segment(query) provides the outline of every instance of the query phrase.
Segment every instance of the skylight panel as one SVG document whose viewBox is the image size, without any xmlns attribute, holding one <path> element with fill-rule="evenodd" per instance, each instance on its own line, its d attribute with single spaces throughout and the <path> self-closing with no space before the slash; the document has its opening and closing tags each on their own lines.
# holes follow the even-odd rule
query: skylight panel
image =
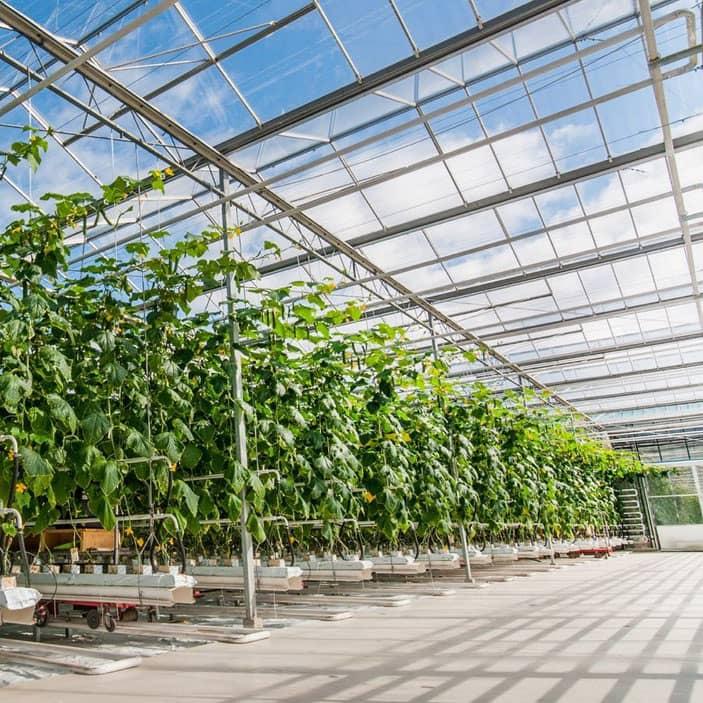
<svg viewBox="0 0 703 703">
<path fill-rule="evenodd" d="M 419 292 L 447 286 L 452 283 L 443 266 L 439 264 L 428 265 L 414 269 L 410 272 L 400 273 L 395 276 L 397 280 L 414 291 Z"/>
<path fill-rule="evenodd" d="M 684 330 L 692 331 L 696 329 L 700 329 L 700 326 L 696 306 L 693 302 L 681 305 L 673 306 L 667 309 L 672 328 L 680 332 Z"/>
<path fill-rule="evenodd" d="M 535 304 L 540 306 L 539 310 L 551 310 L 556 309 L 555 305 L 549 302 L 549 298 L 542 297 L 550 294 L 549 288 L 544 280 L 537 280 L 511 286 L 508 288 L 497 289 L 487 294 L 492 304 L 497 305 L 508 303 L 517 300 L 531 298 L 539 298 L 539 301 L 531 301 L 531 305 Z"/>
<path fill-rule="evenodd" d="M 628 210 L 622 210 L 611 214 L 590 218 L 589 223 L 596 243 L 599 247 L 603 247 L 622 242 L 636 239 L 637 235 L 632 220 L 631 216 Z"/>
<path fill-rule="evenodd" d="M 469 281 L 514 269 L 519 265 L 511 248 L 507 245 L 502 245 L 478 253 L 450 260 L 446 264 L 454 282 Z"/>
<path fill-rule="evenodd" d="M 637 319 L 635 315 L 628 315 L 625 316 L 610 318 L 609 322 L 615 338 L 623 338 L 640 335 L 640 331 Z"/>
<path fill-rule="evenodd" d="M 311 218 L 328 229 L 342 239 L 350 239 L 378 229 L 382 226 L 362 195 L 357 192 L 346 196 L 337 198 L 330 202 L 310 208 L 306 212 Z"/>
<path fill-rule="evenodd" d="M 419 100 L 425 100 L 430 97 L 454 91 L 457 87 L 457 81 L 437 71 L 432 68 L 421 71 L 417 74 L 417 93 Z"/>
<path fill-rule="evenodd" d="M 632 202 L 671 192 L 671 184 L 665 159 L 662 157 L 636 166 L 636 167 L 622 169 L 620 173 L 627 197 Z"/>
<path fill-rule="evenodd" d="M 620 297 L 620 291 L 612 267 L 607 265 L 581 271 L 580 276 L 585 290 L 591 302 L 599 302 L 614 299 Z"/>
<path fill-rule="evenodd" d="M 493 210 L 488 210 L 464 217 L 458 218 L 425 229 L 430 240 L 440 256 L 445 256 L 483 245 L 504 240 L 503 232 Z"/>
<path fill-rule="evenodd" d="M 613 266 L 618 282 L 622 291 L 625 296 L 632 296 L 651 291 L 655 288 L 654 281 L 652 277 L 646 257 L 640 257 L 614 263 Z"/>
<path fill-rule="evenodd" d="M 546 234 L 541 234 L 525 239 L 513 241 L 513 247 L 519 261 L 522 266 L 527 266 L 555 259 L 555 253 L 550 240 Z"/>
<path fill-rule="evenodd" d="M 426 238 L 422 232 L 413 232 L 399 237 L 395 237 L 388 240 L 364 247 L 364 251 L 367 256 L 386 270 L 395 270 L 403 267 L 433 260 L 435 255 Z"/>
<path fill-rule="evenodd" d="M 619 97 L 596 107 L 601 120 L 609 148 L 613 155 L 619 155 L 642 147 L 660 141 L 662 137 L 658 113 L 652 88 L 648 87 L 635 92 Z M 634 76 L 630 76 L 630 81 L 634 80 Z"/>
<path fill-rule="evenodd" d="M 221 62 L 221 66 L 229 73 L 261 119 L 267 120 L 316 98 L 354 80 L 355 76 L 332 35 L 318 12 L 312 12 L 269 35 L 265 39 L 247 47 Z"/>
<path fill-rule="evenodd" d="M 576 273 L 570 273 L 552 277 L 547 280 L 551 289 L 555 300 L 560 309 L 566 309 L 588 304 L 588 300 L 580 280 Z"/>
<path fill-rule="evenodd" d="M 589 343 L 598 342 L 605 340 L 612 340 L 612 331 L 607 321 L 596 321 L 592 322 L 587 322 L 582 324 L 583 335 Z"/>
<path fill-rule="evenodd" d="M 582 216 L 583 212 L 580 205 L 573 186 L 567 186 L 539 194 L 534 198 L 545 224 L 549 227 Z"/>
<path fill-rule="evenodd" d="M 592 250 L 595 245 L 587 223 L 579 223 L 560 227 L 549 230 L 549 235 L 557 254 L 559 257 L 568 256 Z"/>
<path fill-rule="evenodd" d="M 462 54 L 463 73 L 466 80 L 474 80 L 480 77 L 500 69 L 511 65 L 510 60 L 494 46 L 489 43 L 484 43 L 472 48 Z"/>
<path fill-rule="evenodd" d="M 374 209 L 386 226 L 391 226 L 462 204 L 459 196 L 444 166 L 439 163 L 407 174 L 378 185 L 366 189 L 365 193 Z"/>
<path fill-rule="evenodd" d="M 361 75 L 367 75 L 412 54 L 412 48 L 389 3 L 380 3 L 375 0 L 356 0 L 352 2 L 336 2 L 332 0 L 321 0 L 321 5 Z"/>
<path fill-rule="evenodd" d="M 417 45 L 420 49 L 425 48 L 476 26 L 476 19 L 470 8 L 469 3 L 464 0 L 442 0 L 441 9 L 437 7 L 435 0 L 395 0 L 407 26 Z"/>
<path fill-rule="evenodd" d="M 632 208 L 632 215 L 640 236 L 645 236 L 666 230 L 675 229 L 679 227 L 679 220 L 678 215 L 673 197 L 666 197 L 651 203 L 640 205 Z"/>
<path fill-rule="evenodd" d="M 442 151 L 446 153 L 484 139 L 486 138 L 475 112 L 470 104 L 464 104 L 458 108 L 445 113 L 436 118 L 429 120 L 429 125 Z M 432 112 L 445 106 L 456 102 L 466 97 L 464 92 L 457 88 L 454 92 L 432 100 L 424 106 L 425 112 Z"/>
<path fill-rule="evenodd" d="M 699 184 L 701 180 L 701 163 L 703 163 L 703 146 L 698 146 L 693 148 L 679 150 L 675 155 L 675 158 L 682 187 L 685 187 Z"/>
<path fill-rule="evenodd" d="M 556 13 L 551 13 L 539 20 L 535 20 L 515 29 L 512 33 L 517 56 L 518 59 L 522 59 L 543 49 L 547 45 L 552 45 L 570 40 L 569 35 L 564 25 L 559 19 Z"/>
<path fill-rule="evenodd" d="M 436 155 L 437 151 L 424 126 L 420 125 L 408 130 L 404 130 L 390 137 L 376 141 L 369 145 L 354 150 L 345 156 L 345 160 L 358 180 L 362 181 L 382 173 L 387 173 L 407 166 Z M 344 148 L 350 140 L 340 140 L 338 146 Z"/>
<path fill-rule="evenodd" d="M 445 160 L 465 200 L 472 202 L 506 190 L 506 184 L 497 161 L 488 145 Z"/>
<path fill-rule="evenodd" d="M 494 147 L 499 161 L 511 187 L 513 188 L 555 175 L 554 166 L 546 144 L 539 130 L 535 129 L 496 141 Z"/>
<path fill-rule="evenodd" d="M 546 136 L 558 169 L 562 172 L 576 169 L 603 160 L 608 156 L 593 109 L 589 108 L 579 112 L 547 123 L 544 128 Z"/>
<path fill-rule="evenodd" d="M 538 210 L 531 198 L 525 198 L 499 206 L 497 209 L 498 214 L 511 237 L 533 231 L 538 231 L 543 229 L 543 223 Z"/>
<path fill-rule="evenodd" d="M 582 103 L 588 102 L 590 98 L 585 80 L 581 71 L 576 69 L 578 64 L 574 59 L 574 63 L 563 66 L 542 74 L 531 80 L 527 81 L 528 89 L 535 103 L 536 109 L 540 116 L 546 116 Z M 569 46 L 568 48 L 557 53 L 550 53 L 548 59 L 553 60 L 561 55 L 567 55 L 575 53 L 573 47 Z M 526 71 L 530 70 L 540 61 L 545 59 L 539 59 L 525 66 Z"/>
<path fill-rule="evenodd" d="M 619 179 L 616 173 L 602 175 L 579 182 L 575 186 L 586 214 L 591 215 L 605 210 L 622 206 L 626 204 L 626 199 Z"/>
</svg>

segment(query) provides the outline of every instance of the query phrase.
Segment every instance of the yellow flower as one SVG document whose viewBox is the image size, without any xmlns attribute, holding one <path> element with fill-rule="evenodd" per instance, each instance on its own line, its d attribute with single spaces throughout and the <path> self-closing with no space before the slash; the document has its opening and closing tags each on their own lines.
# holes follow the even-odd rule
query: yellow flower
<svg viewBox="0 0 703 703">
<path fill-rule="evenodd" d="M 129 536 L 133 535 L 133 529 L 130 527 L 126 527 L 124 531 L 125 536 Z"/>
<path fill-rule="evenodd" d="M 137 538 L 136 543 L 138 547 L 142 547 L 144 544 L 144 539 L 140 537 L 141 538 Z"/>
<path fill-rule="evenodd" d="M 170 466 L 170 470 L 171 472 L 175 472 L 177 468 L 177 463 L 171 463 Z"/>
<path fill-rule="evenodd" d="M 22 483 L 23 482 L 18 482 L 15 487 L 15 492 L 18 493 L 23 493 L 25 492 L 27 488 L 26 484 Z"/>
<path fill-rule="evenodd" d="M 374 501 L 376 497 L 371 493 L 367 490 L 363 490 L 362 495 L 363 499 L 368 503 L 370 503 Z"/>
<path fill-rule="evenodd" d="M 14 460 L 15 456 L 15 454 L 13 450 L 11 448 L 8 452 L 8 458 L 10 461 Z"/>
<path fill-rule="evenodd" d="M 172 176 L 174 175 L 174 171 L 172 167 L 168 167 L 163 170 L 163 174 L 166 176 Z"/>
</svg>

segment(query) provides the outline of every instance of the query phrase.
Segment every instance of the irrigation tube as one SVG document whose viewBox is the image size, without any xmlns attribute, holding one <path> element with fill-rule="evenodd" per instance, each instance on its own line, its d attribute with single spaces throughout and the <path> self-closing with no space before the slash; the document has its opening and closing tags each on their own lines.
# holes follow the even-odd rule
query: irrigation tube
<svg viewBox="0 0 703 703">
<path fill-rule="evenodd" d="M 26 585 L 30 587 L 30 569 L 24 540 L 23 527 L 23 523 L 21 515 L 17 509 L 9 507 L 0 508 L 0 515 L 5 516 L 9 515 L 13 517 L 17 531 L 17 536 L 24 568 Z M 3 568 L 4 566 L 4 558 L 3 560 Z"/>
</svg>

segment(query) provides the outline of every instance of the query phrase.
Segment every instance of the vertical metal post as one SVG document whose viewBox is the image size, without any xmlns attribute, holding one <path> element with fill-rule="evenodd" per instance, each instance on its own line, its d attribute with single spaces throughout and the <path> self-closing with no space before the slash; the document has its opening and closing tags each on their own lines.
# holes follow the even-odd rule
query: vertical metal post
<svg viewBox="0 0 703 703">
<path fill-rule="evenodd" d="M 703 514 L 703 494 L 701 491 L 701 486 L 698 473 L 698 468 L 696 464 L 690 466 L 691 474 L 697 497 L 702 516 Z"/>
<path fill-rule="evenodd" d="M 237 459 L 246 470 L 248 466 L 245 419 L 241 406 L 243 398 L 243 385 L 241 367 L 241 357 L 236 345 L 239 340 L 239 329 L 234 314 L 233 296 L 234 292 L 234 283 L 231 274 L 228 270 L 226 277 L 227 312 L 229 323 L 230 359 L 232 392 L 235 405 L 235 435 Z M 262 626 L 261 619 L 257 617 L 256 596 L 256 585 L 252 536 L 247 527 L 249 512 L 246 493 L 246 487 L 241 492 L 241 511 L 240 518 L 241 552 L 243 571 L 243 582 L 245 611 L 243 627 L 258 628 Z M 223 249 L 225 253 L 230 252 L 228 215 L 229 201 L 222 203 Z M 229 180 L 224 171 L 220 168 L 220 188 L 226 197 L 229 190 Z"/>
<path fill-rule="evenodd" d="M 459 528 L 459 532 L 464 562 L 465 576 L 466 583 L 475 583 L 472 574 L 468 546 L 466 529 L 464 524 L 460 521 Z M 434 319 L 432 315 L 428 313 L 428 317 L 432 342 L 433 353 L 435 360 L 439 360 L 439 352 L 434 327 Z M 458 477 L 455 454 L 453 433 L 450 427 L 448 434 L 452 471 L 455 477 Z"/>
</svg>

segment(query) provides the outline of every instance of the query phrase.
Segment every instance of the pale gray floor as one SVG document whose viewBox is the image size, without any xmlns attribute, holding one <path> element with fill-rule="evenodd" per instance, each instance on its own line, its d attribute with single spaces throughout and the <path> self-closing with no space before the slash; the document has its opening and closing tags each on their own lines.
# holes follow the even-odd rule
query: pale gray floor
<svg viewBox="0 0 703 703">
<path fill-rule="evenodd" d="M 481 590 L 464 590 L 451 597 L 421 599 L 408 608 L 367 610 L 348 621 L 333 623 L 307 623 L 274 633 L 270 640 L 247 646 L 214 644 L 146 659 L 140 669 L 99 677 L 60 676 L 1 689 L 0 702 L 105 703 L 173 703 L 270 702 L 305 703 L 355 701 L 412 703 L 564 702 L 569 703 L 703 701 L 703 554 L 634 554 L 490 586 Z"/>
</svg>

